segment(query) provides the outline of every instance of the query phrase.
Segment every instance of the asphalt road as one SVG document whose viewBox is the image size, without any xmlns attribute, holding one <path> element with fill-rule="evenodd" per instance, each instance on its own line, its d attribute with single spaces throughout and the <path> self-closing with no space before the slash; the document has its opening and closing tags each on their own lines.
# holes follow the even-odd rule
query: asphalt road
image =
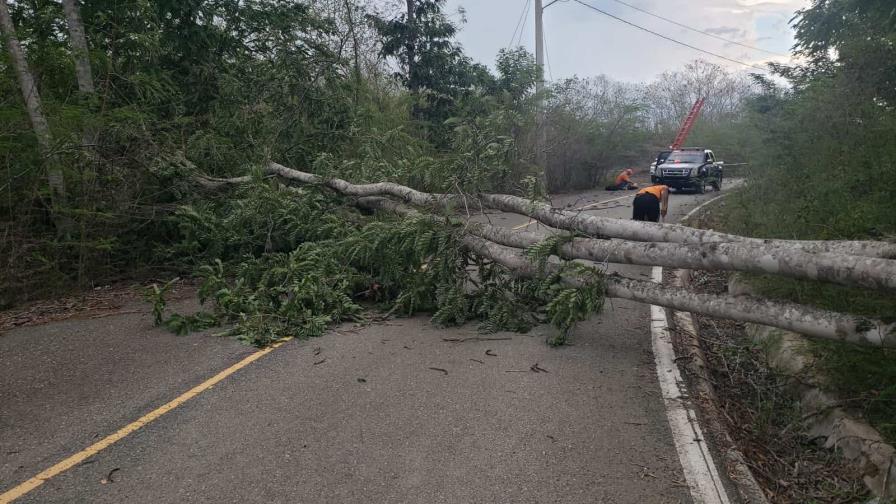
<svg viewBox="0 0 896 504">
<path fill-rule="evenodd" d="M 505 503 L 690 503 L 659 393 L 650 347 L 648 306 L 613 299 L 599 316 L 577 326 L 569 347 L 549 348 L 544 342 L 552 329 L 544 327 L 527 334 L 490 334 L 503 340 L 452 342 L 442 339 L 478 336 L 475 326 L 437 330 L 424 318 L 401 319 L 363 328 L 343 326 L 316 340 L 288 343 L 81 464 L 49 480 L 16 502 L 86 502 Z M 180 338 L 152 328 L 149 313 L 127 313 L 110 318 L 69 320 L 14 330 L 0 337 L 0 494 L 150 411 L 253 352 L 235 341 L 201 334 Z M 622 197 L 584 211 L 628 219 L 632 193 L 592 192 L 555 198 L 554 205 L 574 208 Z M 676 219 L 711 195 L 673 195 L 669 218 Z M 527 223 L 520 215 L 488 215 L 492 223 L 514 227 Z M 648 268 L 618 266 L 624 274 L 648 277 Z M 528 371 L 536 362 L 546 373 Z"/>
</svg>

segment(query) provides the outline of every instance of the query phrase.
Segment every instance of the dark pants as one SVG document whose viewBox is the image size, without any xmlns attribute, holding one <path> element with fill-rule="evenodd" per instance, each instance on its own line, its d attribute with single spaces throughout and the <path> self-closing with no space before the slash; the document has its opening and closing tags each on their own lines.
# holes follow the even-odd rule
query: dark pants
<svg viewBox="0 0 896 504">
<path fill-rule="evenodd" d="M 650 193 L 643 193 L 638 195 L 634 198 L 633 205 L 633 220 L 646 221 L 658 222 L 660 215 L 660 200 Z"/>
<path fill-rule="evenodd" d="M 614 191 L 634 189 L 632 182 L 622 182 L 615 185 L 606 186 L 605 190 L 610 191 Z"/>
</svg>

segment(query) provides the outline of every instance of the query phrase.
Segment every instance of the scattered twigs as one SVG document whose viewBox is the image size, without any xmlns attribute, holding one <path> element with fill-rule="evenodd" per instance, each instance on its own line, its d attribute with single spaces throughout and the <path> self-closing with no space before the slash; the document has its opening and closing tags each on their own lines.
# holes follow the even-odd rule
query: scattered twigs
<svg viewBox="0 0 896 504">
<path fill-rule="evenodd" d="M 456 342 L 479 341 L 499 341 L 512 340 L 512 337 L 485 337 L 475 336 L 477 337 L 453 338 L 442 338 L 442 341 L 449 342 Z"/>
</svg>

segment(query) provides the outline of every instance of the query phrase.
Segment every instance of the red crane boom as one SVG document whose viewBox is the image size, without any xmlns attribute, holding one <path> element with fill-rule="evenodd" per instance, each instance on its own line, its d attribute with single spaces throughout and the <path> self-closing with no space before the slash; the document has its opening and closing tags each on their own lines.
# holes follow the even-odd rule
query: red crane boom
<svg viewBox="0 0 896 504">
<path fill-rule="evenodd" d="M 670 150 L 677 150 L 681 148 L 692 128 L 703 106 L 705 98 L 700 98 L 693 104 L 692 108 L 684 120 L 676 137 L 670 147 Z"/>
</svg>

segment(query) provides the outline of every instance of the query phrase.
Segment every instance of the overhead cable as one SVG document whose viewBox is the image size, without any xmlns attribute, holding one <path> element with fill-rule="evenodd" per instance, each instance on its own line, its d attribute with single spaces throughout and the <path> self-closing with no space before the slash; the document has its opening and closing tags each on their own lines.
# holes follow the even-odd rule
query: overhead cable
<svg viewBox="0 0 896 504">
<path fill-rule="evenodd" d="M 717 58 L 765 72 L 767 72 L 767 69 L 753 64 L 721 55 L 678 40 L 648 29 L 607 12 L 580 0 L 571 0 L 581 5 L 625 24 L 685 47 L 713 56 Z"/>
<path fill-rule="evenodd" d="M 694 32 L 698 33 L 732 44 L 778 56 L 788 57 L 791 55 L 764 49 L 739 42 L 705 31 L 697 29 L 687 25 L 659 15 L 636 6 L 620 0 L 612 0 L 612 1 L 643 13 L 670 23 Z"/>
</svg>

